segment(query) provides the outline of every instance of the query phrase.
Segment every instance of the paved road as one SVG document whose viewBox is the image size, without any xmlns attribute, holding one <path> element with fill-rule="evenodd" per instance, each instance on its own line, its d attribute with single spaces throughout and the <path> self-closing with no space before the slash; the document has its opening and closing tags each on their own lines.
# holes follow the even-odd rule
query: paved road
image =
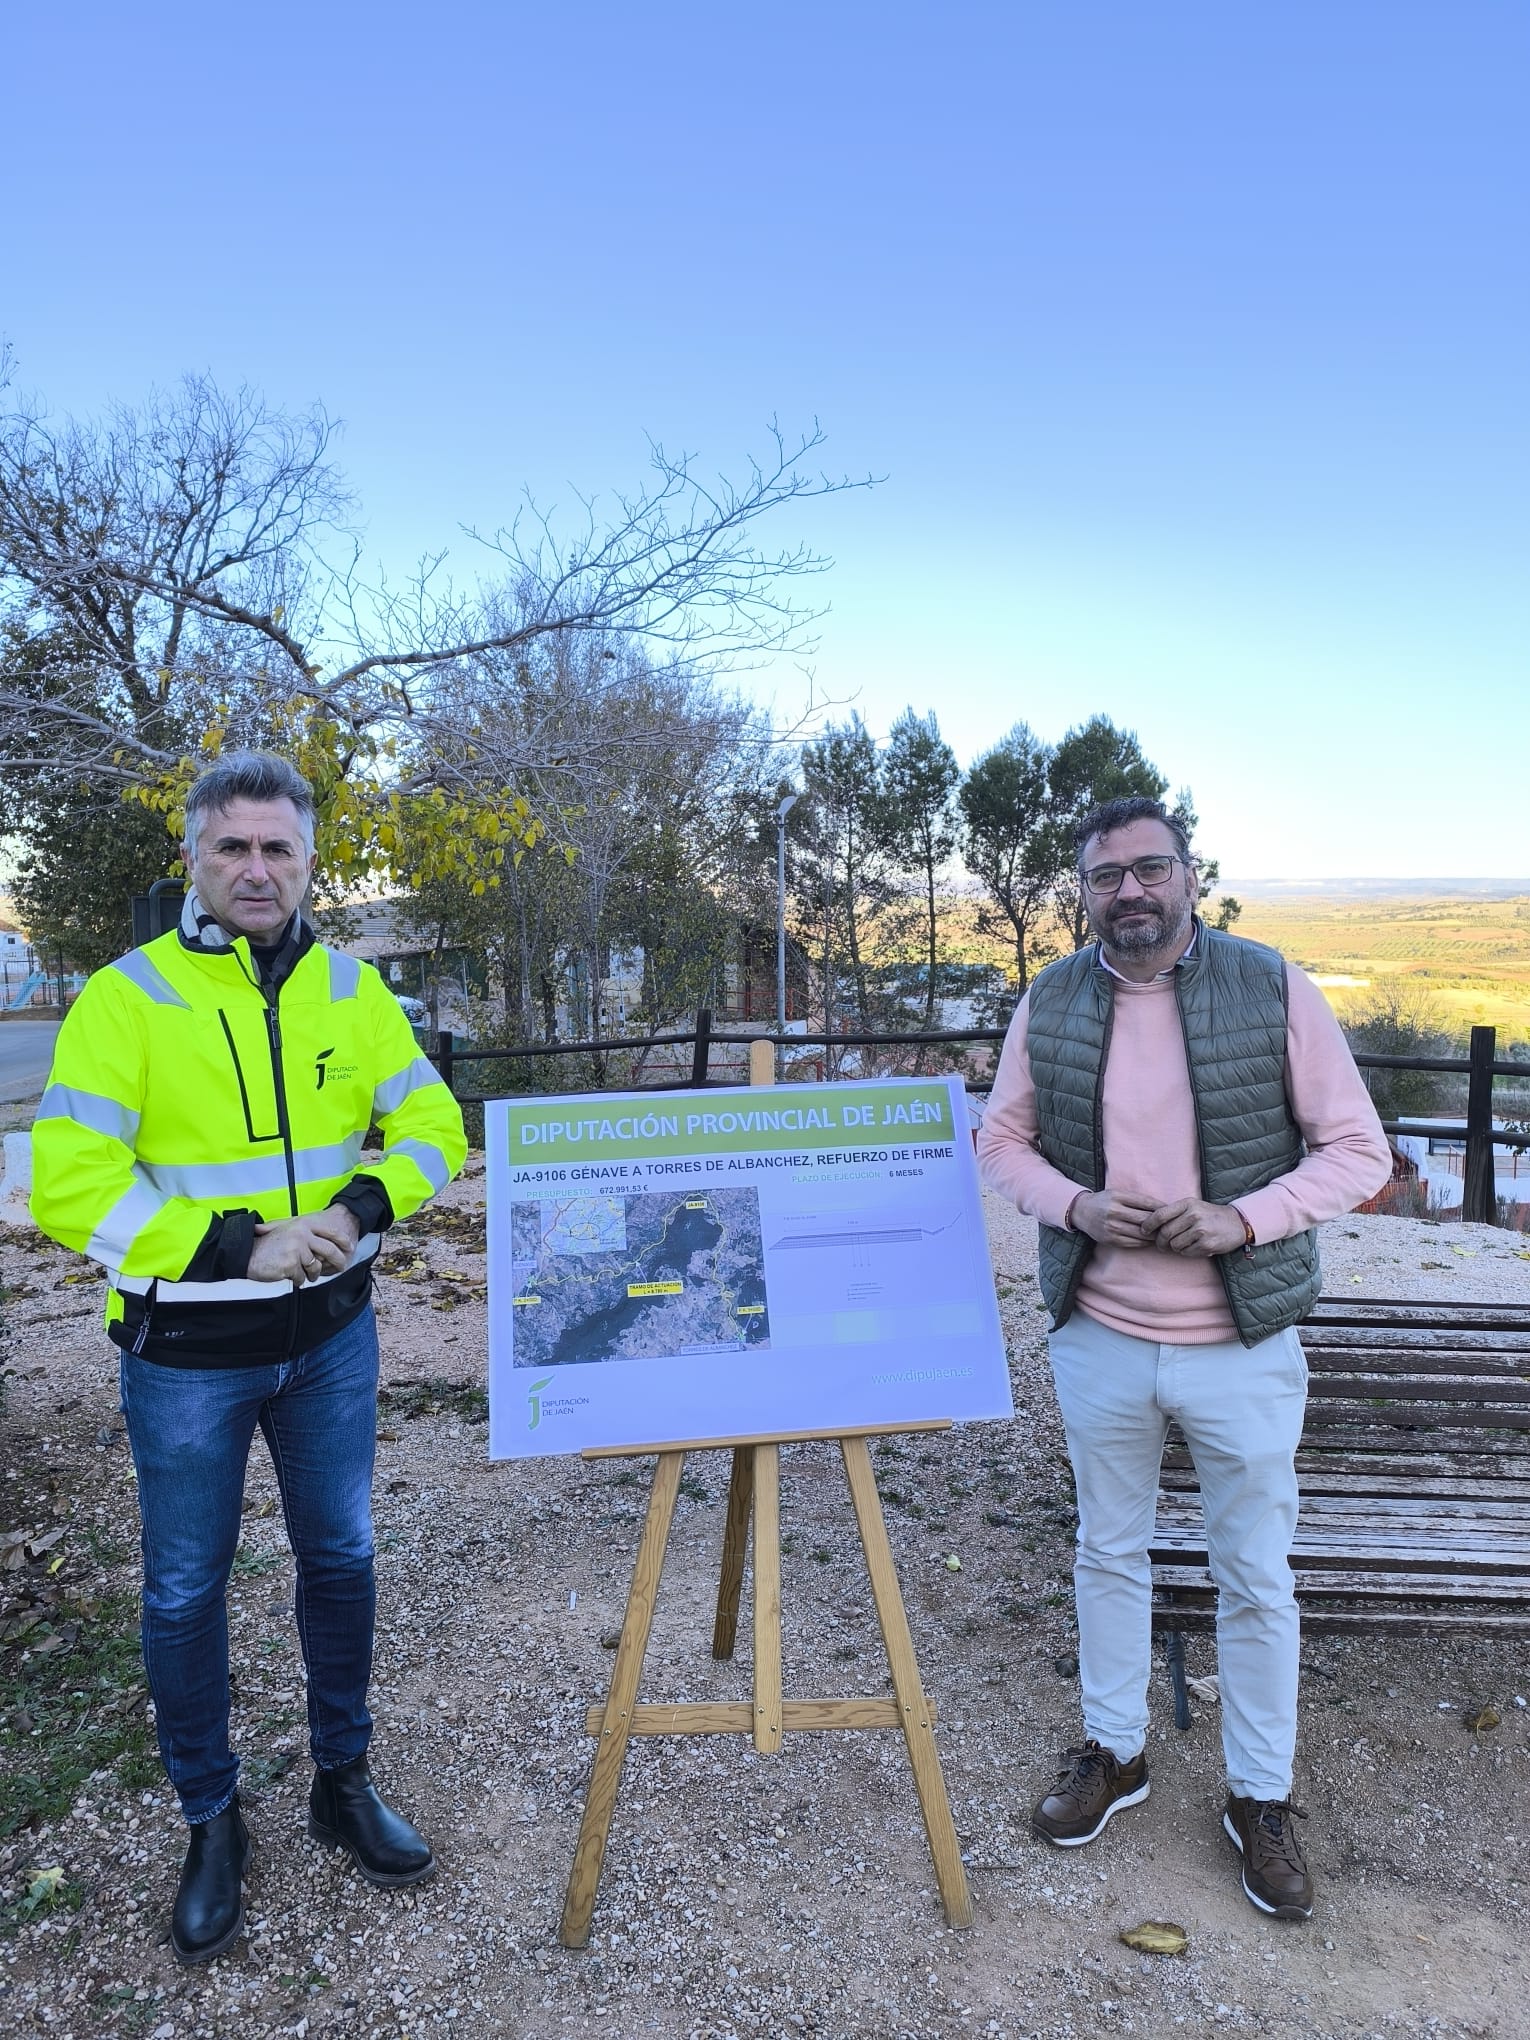
<svg viewBox="0 0 1530 2040">
<path fill-rule="evenodd" d="M 0 1022 L 0 1104 L 35 1102 L 40 1096 L 47 1077 L 58 1027 L 58 1022 L 30 1021 Z"/>
</svg>

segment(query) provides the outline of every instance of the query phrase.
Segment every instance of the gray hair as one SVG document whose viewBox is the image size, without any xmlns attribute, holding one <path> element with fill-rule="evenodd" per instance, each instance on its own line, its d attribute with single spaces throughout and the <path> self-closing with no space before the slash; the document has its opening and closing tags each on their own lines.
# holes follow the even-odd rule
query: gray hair
<svg viewBox="0 0 1530 2040">
<path fill-rule="evenodd" d="M 1158 800 L 1141 795 L 1115 797 L 1095 807 L 1080 820 L 1074 831 L 1074 844 L 1078 866 L 1082 872 L 1084 851 L 1094 837 L 1104 836 L 1141 821 L 1157 821 L 1167 827 L 1175 839 L 1179 856 L 1187 864 L 1192 860 L 1188 835 L 1181 821 Z"/>
<path fill-rule="evenodd" d="M 297 811 L 307 852 L 313 853 L 316 809 L 312 788 L 304 776 L 284 758 L 271 754 L 249 751 L 228 752 L 199 774 L 189 790 L 185 810 L 185 841 L 195 857 L 202 827 L 208 815 L 224 815 L 234 801 L 270 802 L 282 799 L 290 801 Z"/>
</svg>

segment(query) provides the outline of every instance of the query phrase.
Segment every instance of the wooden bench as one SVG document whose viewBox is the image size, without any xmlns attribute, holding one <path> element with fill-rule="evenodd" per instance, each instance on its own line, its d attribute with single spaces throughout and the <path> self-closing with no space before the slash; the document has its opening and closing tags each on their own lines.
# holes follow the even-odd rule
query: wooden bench
<svg viewBox="0 0 1530 2040">
<path fill-rule="evenodd" d="M 1322 1297 L 1300 1333 L 1310 1370 L 1309 1403 L 1296 1463 L 1302 1504 L 1291 1558 L 1304 1631 L 1391 1633 L 1454 1630 L 1530 1636 L 1530 1306 Z M 1216 1594 L 1208 1565 L 1197 1478 L 1183 1440 L 1173 1427 L 1166 1446 L 1152 1547 L 1155 1631 L 1164 1637 L 1179 1727 L 1189 1728 L 1183 1634 L 1214 1629 Z"/>
</svg>

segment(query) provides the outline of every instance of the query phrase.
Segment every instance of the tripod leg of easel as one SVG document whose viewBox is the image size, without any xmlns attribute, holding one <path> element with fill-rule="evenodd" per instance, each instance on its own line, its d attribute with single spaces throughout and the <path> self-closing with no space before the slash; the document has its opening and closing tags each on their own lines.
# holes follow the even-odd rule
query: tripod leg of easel
<svg viewBox="0 0 1530 2040">
<path fill-rule="evenodd" d="M 968 1927 L 973 1917 L 969 1889 L 933 1733 L 930 1710 L 922 1685 L 866 1442 L 864 1437 L 845 1437 L 840 1443 L 919 1801 L 946 1918 L 951 1927 Z"/>
<path fill-rule="evenodd" d="M 577 1948 L 587 1945 L 594 1903 L 628 1740 L 644 1654 L 648 1642 L 684 1457 L 680 1451 L 660 1453 L 632 1581 L 560 1925 L 559 1938 L 564 1947 Z"/>
<path fill-rule="evenodd" d="M 733 1449 L 712 1653 L 715 1660 L 732 1660 L 734 1649 L 753 1494 L 755 1447 L 739 1446 Z"/>
<path fill-rule="evenodd" d="M 779 1752 L 782 1741 L 782 1683 L 779 1512 L 779 1447 L 775 1443 L 754 1446 L 754 1745 L 761 1754 Z"/>
</svg>

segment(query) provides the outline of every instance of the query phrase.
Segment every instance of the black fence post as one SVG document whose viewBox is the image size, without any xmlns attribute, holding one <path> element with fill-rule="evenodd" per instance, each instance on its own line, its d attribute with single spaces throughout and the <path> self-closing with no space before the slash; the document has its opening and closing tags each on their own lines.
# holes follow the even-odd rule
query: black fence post
<svg viewBox="0 0 1530 2040">
<path fill-rule="evenodd" d="M 1492 1094 L 1496 1033 L 1493 1026 L 1473 1026 L 1470 1033 L 1466 1152 L 1464 1167 L 1462 1217 L 1464 1221 L 1493 1224 L 1496 1219 Z"/>
<path fill-rule="evenodd" d="M 438 1030 L 435 1061 L 443 1082 L 455 1097 L 454 1072 L 454 1036 L 451 1030 Z"/>
<path fill-rule="evenodd" d="M 712 1011 L 704 1008 L 697 1011 L 691 1080 L 692 1088 L 704 1087 L 707 1081 L 711 1045 Z"/>
<path fill-rule="evenodd" d="M 160 879 L 154 881 L 146 895 L 133 897 L 130 901 L 133 946 L 141 946 L 163 934 L 170 932 L 178 925 L 184 900 L 184 884 L 179 879 Z"/>
</svg>

